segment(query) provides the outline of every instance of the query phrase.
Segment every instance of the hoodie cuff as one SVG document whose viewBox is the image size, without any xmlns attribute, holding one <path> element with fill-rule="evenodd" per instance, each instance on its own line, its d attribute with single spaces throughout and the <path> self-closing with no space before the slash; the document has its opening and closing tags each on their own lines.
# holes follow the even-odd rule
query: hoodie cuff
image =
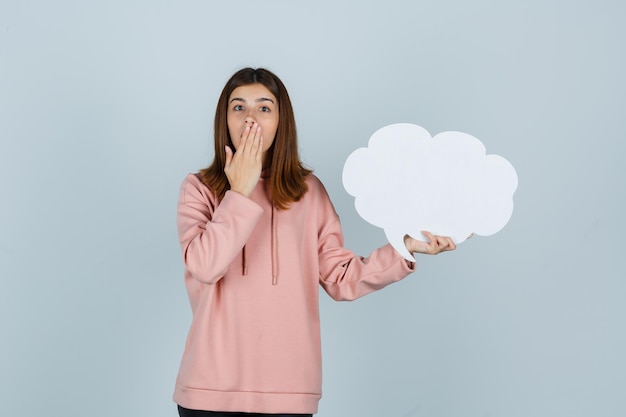
<svg viewBox="0 0 626 417">
<path fill-rule="evenodd" d="M 242 205 L 249 205 L 254 208 L 255 211 L 258 211 L 259 214 L 263 212 L 263 208 L 255 202 L 250 198 L 243 195 L 235 191 L 227 190 L 225 194 L 221 204 L 226 201 L 230 201 L 226 204 L 236 204 L 237 206 Z"/>
</svg>

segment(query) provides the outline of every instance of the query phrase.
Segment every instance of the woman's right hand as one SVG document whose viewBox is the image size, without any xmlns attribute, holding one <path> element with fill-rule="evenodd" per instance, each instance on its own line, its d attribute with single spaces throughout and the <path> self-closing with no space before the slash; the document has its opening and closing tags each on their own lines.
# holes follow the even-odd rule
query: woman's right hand
<svg viewBox="0 0 626 417">
<path fill-rule="evenodd" d="M 258 124 L 254 123 L 246 127 L 240 139 L 238 148 L 233 155 L 232 149 L 228 146 L 225 147 L 226 159 L 224 171 L 230 184 L 230 189 L 243 195 L 249 197 L 256 186 L 260 177 L 262 168 L 262 149 L 263 139 L 261 135 L 261 128 Z"/>
</svg>

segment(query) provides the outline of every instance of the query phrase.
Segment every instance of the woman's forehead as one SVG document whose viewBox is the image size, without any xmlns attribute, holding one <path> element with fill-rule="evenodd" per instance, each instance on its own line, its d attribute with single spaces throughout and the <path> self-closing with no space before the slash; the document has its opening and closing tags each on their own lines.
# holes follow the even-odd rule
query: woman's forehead
<svg viewBox="0 0 626 417">
<path fill-rule="evenodd" d="M 229 98 L 229 102 L 234 98 L 241 98 L 245 100 L 251 99 L 254 100 L 261 98 L 268 98 L 275 102 L 276 98 L 264 85 L 257 83 L 253 84 L 249 84 L 237 87 L 232 92 Z"/>
</svg>

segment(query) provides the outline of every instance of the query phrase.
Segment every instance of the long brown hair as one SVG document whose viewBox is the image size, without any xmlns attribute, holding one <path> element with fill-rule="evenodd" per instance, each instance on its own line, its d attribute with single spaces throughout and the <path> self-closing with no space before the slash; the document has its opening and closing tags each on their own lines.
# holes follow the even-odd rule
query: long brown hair
<svg viewBox="0 0 626 417">
<path fill-rule="evenodd" d="M 210 188 L 220 201 L 224 196 L 230 185 L 224 171 L 226 159 L 224 149 L 226 145 L 235 150 L 228 128 L 227 122 L 228 100 L 232 92 L 238 87 L 251 84 L 260 84 L 267 88 L 278 100 L 279 119 L 275 138 L 272 145 L 267 151 L 266 158 L 269 162 L 269 168 L 268 191 L 275 206 L 279 209 L 287 209 L 291 203 L 299 201 L 308 190 L 305 179 L 312 171 L 304 167 L 299 158 L 297 143 L 297 137 L 294 113 L 288 93 L 283 83 L 275 74 L 264 68 L 244 68 L 235 73 L 228 81 L 222 91 L 217 104 L 214 123 L 214 160 L 209 167 L 200 171 L 200 178 L 205 185 Z"/>
</svg>

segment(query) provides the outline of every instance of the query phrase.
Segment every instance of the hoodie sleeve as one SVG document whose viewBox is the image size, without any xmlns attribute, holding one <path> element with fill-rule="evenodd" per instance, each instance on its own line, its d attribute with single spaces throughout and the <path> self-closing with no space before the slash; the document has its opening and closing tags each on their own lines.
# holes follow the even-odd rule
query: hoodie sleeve
<svg viewBox="0 0 626 417">
<path fill-rule="evenodd" d="M 339 219 L 327 195 L 324 190 L 321 197 L 325 200 L 320 216 L 319 243 L 318 250 L 320 273 L 320 282 L 325 291 L 334 299 L 339 301 L 354 300 L 402 279 L 415 270 L 415 263 L 406 261 L 389 243 L 375 250 L 366 258 L 355 255 L 352 251 L 343 247 L 344 241 Z"/>
<path fill-rule="evenodd" d="M 190 175 L 182 182 L 179 198 L 177 213 L 177 222 L 179 239 L 182 251 L 184 266 L 192 275 L 198 281 L 209 284 L 217 282 L 226 272 L 230 264 L 241 250 L 252 233 L 263 211 L 261 207 L 241 194 L 228 190 L 220 203 L 213 195 L 194 175 Z"/>
</svg>

